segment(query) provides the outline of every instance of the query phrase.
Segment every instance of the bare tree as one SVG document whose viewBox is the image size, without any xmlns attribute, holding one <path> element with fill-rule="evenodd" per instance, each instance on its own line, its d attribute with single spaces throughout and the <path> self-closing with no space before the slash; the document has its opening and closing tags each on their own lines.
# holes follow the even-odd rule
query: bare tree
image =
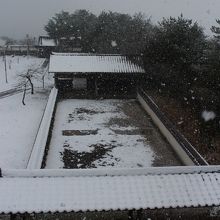
<svg viewBox="0 0 220 220">
<path fill-rule="evenodd" d="M 27 71 L 27 72 L 17 75 L 21 78 L 21 82 L 20 85 L 23 89 L 23 91 L 22 104 L 25 105 L 25 99 L 27 90 L 29 89 L 31 90 L 31 94 L 34 94 L 34 80 L 39 81 L 41 81 L 42 79 L 43 85 L 44 88 L 44 78 L 46 71 L 45 71 L 41 68 L 29 68 Z"/>
</svg>

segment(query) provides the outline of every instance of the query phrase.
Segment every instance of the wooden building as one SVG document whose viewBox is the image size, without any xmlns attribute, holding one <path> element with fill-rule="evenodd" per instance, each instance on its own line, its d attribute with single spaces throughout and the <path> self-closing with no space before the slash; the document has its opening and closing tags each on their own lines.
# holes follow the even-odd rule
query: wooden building
<svg viewBox="0 0 220 220">
<path fill-rule="evenodd" d="M 54 74 L 55 82 L 55 86 L 62 92 L 78 92 L 82 94 L 97 96 L 110 97 L 119 96 L 123 96 L 135 94 L 136 88 L 145 75 L 145 71 L 143 68 L 141 57 L 137 56 L 113 55 L 104 55 L 81 53 L 55 53 L 50 56 L 49 72 Z"/>
</svg>

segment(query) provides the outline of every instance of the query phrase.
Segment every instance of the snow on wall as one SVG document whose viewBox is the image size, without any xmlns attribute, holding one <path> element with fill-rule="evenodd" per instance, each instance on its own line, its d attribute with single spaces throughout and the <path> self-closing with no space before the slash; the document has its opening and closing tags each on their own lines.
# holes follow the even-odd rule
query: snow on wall
<svg viewBox="0 0 220 220">
<path fill-rule="evenodd" d="M 86 177 L 97 176 L 95 177 L 102 176 L 128 176 L 151 175 L 164 175 L 185 174 L 189 174 L 212 173 L 220 173 L 220 165 L 210 165 L 208 166 L 186 166 L 156 167 L 134 168 L 116 168 L 108 167 L 104 169 L 100 168 L 86 169 L 31 169 L 33 170 L 27 169 L 2 169 L 2 177 Z"/>
<path fill-rule="evenodd" d="M 50 126 L 53 113 L 57 96 L 58 90 L 55 88 L 54 87 L 51 91 L 47 104 L 41 123 L 35 142 L 27 168 L 30 169 L 40 169 L 44 155 L 45 149 L 49 131 Z"/>
</svg>

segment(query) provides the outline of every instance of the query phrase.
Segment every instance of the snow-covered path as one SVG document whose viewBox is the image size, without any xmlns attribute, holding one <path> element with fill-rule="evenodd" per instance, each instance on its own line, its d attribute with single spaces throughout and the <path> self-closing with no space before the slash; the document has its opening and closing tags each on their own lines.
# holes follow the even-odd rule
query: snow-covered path
<svg viewBox="0 0 220 220">
<path fill-rule="evenodd" d="M 33 95 L 27 95 L 26 100 L 26 105 L 24 106 L 21 102 L 22 98 L 22 94 L 13 95 L 13 96 L 2 99 L 0 99 L 0 149 L 0 168 L 11 168 L 15 169 L 26 168 L 27 164 L 37 132 L 40 122 L 47 100 L 48 96 L 48 92 L 43 93 L 37 93 Z"/>
<path fill-rule="evenodd" d="M 0 99 L 10 96 L 16 94 L 20 93 L 24 90 L 21 88 L 13 88 L 11 89 L 10 89 L 0 92 Z"/>
</svg>

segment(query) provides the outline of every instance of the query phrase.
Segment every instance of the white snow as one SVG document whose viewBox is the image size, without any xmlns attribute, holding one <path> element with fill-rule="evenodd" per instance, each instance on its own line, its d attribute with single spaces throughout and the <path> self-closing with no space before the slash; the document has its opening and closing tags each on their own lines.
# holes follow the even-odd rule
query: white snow
<svg viewBox="0 0 220 220">
<path fill-rule="evenodd" d="M 26 168 L 38 129 L 40 122 L 46 103 L 48 94 L 38 93 L 32 95 L 28 94 L 26 98 L 26 104 L 24 107 L 21 102 L 22 98 L 22 93 L 5 98 L 0 99 L 0 120 L 1 124 L 0 129 L 0 168 L 11 168 L 15 169 Z"/>
<path fill-rule="evenodd" d="M 202 118 L 203 118 L 205 122 L 207 122 L 211 120 L 214 120 L 216 116 L 216 115 L 213 111 L 209 111 L 205 110 L 202 112 Z"/>
<path fill-rule="evenodd" d="M 42 41 L 40 45 L 41 46 L 56 46 L 56 43 L 54 39 L 41 38 L 43 39 L 41 39 Z"/>
<path fill-rule="evenodd" d="M 4 62 L 3 57 L 0 57 L 0 92 L 6 90 L 16 87 L 19 83 L 19 76 L 17 75 L 24 73 L 30 68 L 37 68 L 41 66 L 45 59 L 33 57 L 23 56 L 6 56 L 6 63 L 7 69 L 8 83 L 6 83 L 5 76 L 5 66 Z"/>
<path fill-rule="evenodd" d="M 0 178 L 0 198 L 5 198 L 0 200 L 0 213 L 26 213 L 54 212 L 89 211 L 130 210 L 150 209 L 179 208 L 216 206 L 220 206 L 220 192 L 219 188 L 220 182 L 220 173 L 214 171 L 208 173 L 170 174 L 159 174 L 105 176 L 52 177 L 26 177 Z"/>
<path fill-rule="evenodd" d="M 113 119 L 117 120 L 126 119 L 127 116 L 121 111 L 120 107 L 126 100 L 75 100 L 65 100 L 58 103 L 56 114 L 54 127 L 48 155 L 46 168 L 63 168 L 64 166 L 62 154 L 65 150 L 77 151 L 77 153 L 90 153 L 94 151 L 95 145 L 102 144 L 106 149 L 110 146 L 115 146 L 105 154 L 103 158 L 95 160 L 92 164 L 96 167 L 112 166 L 117 167 L 127 167 L 132 168 L 141 166 L 144 167 L 148 167 L 152 165 L 154 158 L 154 153 L 149 146 L 145 137 L 141 135 L 136 135 L 116 134 L 113 129 L 118 128 L 113 124 L 109 124 L 110 120 Z M 61 132 L 65 130 L 97 130 L 97 134 L 89 135 L 83 135 L 63 136 Z M 124 126 L 119 130 L 134 130 L 137 128 L 128 125 L 128 129 Z M 83 110 L 94 112 L 91 113 L 79 112 Z M 80 168 L 81 164 L 79 162 L 78 167 Z"/>
<path fill-rule="evenodd" d="M 29 158 L 37 133 L 42 116 L 47 100 L 49 92 L 48 89 L 52 84 L 51 77 L 47 73 L 45 76 L 45 89 L 42 89 L 42 83 L 34 77 L 32 81 L 35 89 L 35 94 L 31 96 L 30 92 L 27 92 L 25 100 L 26 106 L 22 105 L 22 92 L 8 97 L 0 98 L 0 123 L 1 121 L 0 130 L 0 168 L 12 168 L 17 169 L 26 168 Z M 14 87 L 18 87 L 20 80 L 18 74 L 26 73 L 29 68 L 36 68 L 40 67 L 44 61 L 44 59 L 34 57 L 20 56 L 8 56 L 6 57 L 8 73 L 8 84 L 5 83 L 4 72 L 4 63 L 2 57 L 0 57 L 0 92 Z M 46 70 L 41 69 L 45 74 Z"/>
<path fill-rule="evenodd" d="M 71 54 L 65 55 L 61 53 L 60 55 L 58 54 L 51 55 L 50 60 L 49 68 L 49 72 L 64 72 L 68 73 L 79 72 L 106 73 L 145 73 L 144 69 L 137 65 L 133 63 L 125 56 L 117 55 L 119 56 L 113 55 L 95 55 L 87 54 L 89 55 Z"/>
<path fill-rule="evenodd" d="M 116 47 L 117 46 L 117 42 L 115 41 L 111 41 L 111 45 L 112 47 Z"/>
<path fill-rule="evenodd" d="M 43 159 L 46 145 L 48 138 L 51 122 L 54 110 L 58 92 L 59 91 L 55 88 L 54 87 L 51 91 L 44 113 L 35 141 L 28 164 L 27 168 L 30 169 L 40 169 L 42 164 Z"/>
<path fill-rule="evenodd" d="M 206 165 L 202 166 L 179 166 L 157 167 L 133 168 L 117 168 L 107 167 L 104 169 L 97 168 L 95 169 L 1 169 L 3 178 L 18 177 L 74 177 L 92 177 L 97 176 L 95 177 L 104 176 L 129 176 L 152 175 L 160 175 L 189 174 L 212 173 L 220 173 L 220 165 Z"/>
</svg>

